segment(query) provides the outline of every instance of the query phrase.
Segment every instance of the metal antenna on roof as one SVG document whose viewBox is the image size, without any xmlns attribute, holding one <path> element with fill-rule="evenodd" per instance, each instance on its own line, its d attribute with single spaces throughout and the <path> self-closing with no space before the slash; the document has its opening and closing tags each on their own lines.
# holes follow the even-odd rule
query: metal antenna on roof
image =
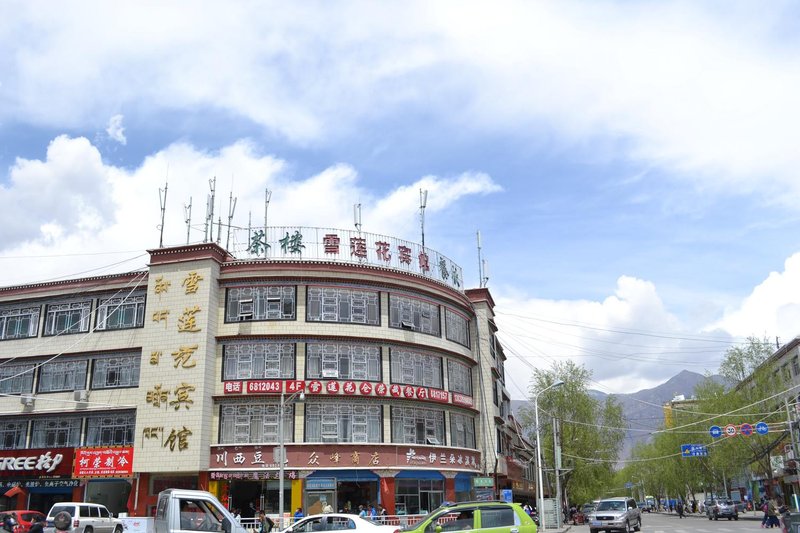
<svg viewBox="0 0 800 533">
<path fill-rule="evenodd" d="M 272 191 L 265 187 L 265 200 L 264 223 L 264 256 L 266 260 L 268 252 L 267 239 L 268 217 L 268 212 L 270 200 L 272 195 Z"/>
<path fill-rule="evenodd" d="M 187 226 L 186 239 L 186 244 L 188 245 L 190 241 L 191 218 L 192 204 L 192 196 L 190 198 L 188 206 L 184 203 L 185 221 Z"/>
<path fill-rule="evenodd" d="M 361 204 L 354 204 L 354 224 L 356 228 L 360 234 L 362 226 L 361 215 Z"/>
<path fill-rule="evenodd" d="M 216 177 L 215 177 L 209 181 L 210 193 L 207 198 L 207 205 L 205 225 L 205 233 L 204 242 L 213 241 L 213 223 L 215 199 Z"/>
<path fill-rule="evenodd" d="M 167 170 L 167 177 L 164 189 L 159 189 L 159 195 L 161 214 L 161 221 L 158 227 L 160 232 L 159 244 L 159 248 L 163 248 L 163 239 L 165 216 L 165 211 L 167 195 L 168 185 L 168 168 Z"/>
<path fill-rule="evenodd" d="M 425 249 L 425 210 L 426 208 L 428 191 L 426 190 L 420 189 L 420 212 L 421 234 L 421 242 L 423 250 Z"/>
<path fill-rule="evenodd" d="M 229 209 L 227 225 L 226 250 L 228 250 L 230 245 L 230 236 L 232 221 L 236 207 L 237 199 L 232 196 L 232 190 L 229 197 Z"/>
</svg>

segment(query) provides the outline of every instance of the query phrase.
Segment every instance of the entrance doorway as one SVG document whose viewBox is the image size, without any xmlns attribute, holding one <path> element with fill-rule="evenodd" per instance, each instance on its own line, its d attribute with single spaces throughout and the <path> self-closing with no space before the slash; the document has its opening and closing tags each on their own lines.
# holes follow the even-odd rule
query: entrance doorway
<svg viewBox="0 0 800 533">
<path fill-rule="evenodd" d="M 264 510 L 267 514 L 278 513 L 279 501 L 279 480 L 263 480 L 259 481 L 247 480 L 232 480 L 229 487 L 229 507 L 240 511 L 242 518 L 254 518 L 256 510 Z M 287 480 L 284 484 L 284 513 L 291 511 L 291 482 Z"/>
<path fill-rule="evenodd" d="M 377 505 L 378 501 L 378 481 L 362 481 L 358 482 L 350 481 L 341 481 L 337 483 L 339 508 L 347 513 L 348 507 L 351 512 L 358 512 L 360 505 Z"/>
</svg>

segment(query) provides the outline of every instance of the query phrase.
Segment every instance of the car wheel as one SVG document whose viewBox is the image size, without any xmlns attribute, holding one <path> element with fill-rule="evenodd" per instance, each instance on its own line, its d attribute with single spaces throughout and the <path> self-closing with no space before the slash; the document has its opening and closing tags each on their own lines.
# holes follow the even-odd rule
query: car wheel
<svg viewBox="0 0 800 533">
<path fill-rule="evenodd" d="M 123 529 L 119 526 L 117 526 L 114 531 L 114 533 L 123 533 Z"/>
<path fill-rule="evenodd" d="M 84 529 L 83 533 L 91 533 L 93 532 L 93 528 L 90 526 L 86 526 Z"/>
<path fill-rule="evenodd" d="M 639 532 L 637 531 L 641 531 L 641 519 L 640 517 L 637 521 L 636 525 L 634 527 L 634 531 Z"/>
</svg>

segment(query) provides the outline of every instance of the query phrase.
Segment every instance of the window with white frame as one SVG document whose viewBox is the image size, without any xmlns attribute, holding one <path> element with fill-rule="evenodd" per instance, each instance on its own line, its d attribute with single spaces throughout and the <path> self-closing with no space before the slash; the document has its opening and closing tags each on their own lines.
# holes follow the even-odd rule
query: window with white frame
<svg viewBox="0 0 800 533">
<path fill-rule="evenodd" d="M 0 340 L 5 340 L 35 337 L 37 336 L 40 313 L 40 306 L 26 306 L 24 307 L 0 308 Z"/>
<path fill-rule="evenodd" d="M 395 348 L 391 348 L 390 352 L 391 370 L 391 382 L 396 383 L 432 387 L 441 389 L 443 385 L 442 372 L 442 357 Z"/>
<path fill-rule="evenodd" d="M 453 392 L 457 392 L 468 396 L 472 396 L 472 376 L 471 367 L 453 360 L 448 360 L 448 374 L 449 390 Z"/>
<path fill-rule="evenodd" d="M 293 379 L 295 374 L 295 344 L 291 343 L 249 342 L 227 344 L 224 348 L 224 361 L 223 380 L 252 379 Z"/>
<path fill-rule="evenodd" d="M 71 302 L 47 305 L 44 332 L 45 336 L 74 333 L 87 332 L 90 324 L 91 300 L 87 301 Z"/>
<path fill-rule="evenodd" d="M 113 330 L 143 327 L 144 323 L 145 301 L 145 295 L 142 294 L 119 297 L 114 297 L 99 300 L 99 304 L 97 309 L 96 330 Z"/>
<path fill-rule="evenodd" d="M 27 435 L 28 423 L 26 420 L 14 419 L 10 420 L 0 421 L 0 449 L 7 450 L 25 448 L 25 444 Z"/>
<path fill-rule="evenodd" d="M 450 413 L 450 444 L 456 447 L 471 448 L 475 449 L 475 437 L 474 416 L 466 415 L 455 413 Z"/>
<path fill-rule="evenodd" d="M 74 416 L 63 416 L 49 418 L 38 418 L 33 420 L 31 440 L 31 448 L 71 447 L 75 447 L 80 445 L 82 418 Z"/>
<path fill-rule="evenodd" d="M 86 388 L 86 382 L 88 361 L 84 359 L 62 361 L 57 360 L 45 363 L 40 368 L 40 373 L 38 387 L 38 392 L 52 392 L 82 390 Z"/>
<path fill-rule="evenodd" d="M 306 379 L 349 379 L 365 381 L 381 381 L 381 351 L 380 346 L 357 344 L 310 343 L 306 345 L 307 360 L 306 365 Z"/>
<path fill-rule="evenodd" d="M 231 403 L 221 405 L 220 444 L 261 443 L 277 443 L 279 439 L 279 417 L 280 407 L 276 399 L 273 403 Z M 283 430 L 284 442 L 292 442 L 294 438 L 294 404 L 287 404 L 284 408 Z"/>
<path fill-rule="evenodd" d="M 354 289 L 330 287 L 309 287 L 307 289 L 307 321 L 314 322 L 318 321 L 323 322 L 353 323 L 371 325 L 380 325 L 380 301 L 379 292 Z"/>
<path fill-rule="evenodd" d="M 396 443 L 403 443 L 433 445 L 445 445 L 444 412 L 440 410 L 424 409 L 416 407 L 408 407 L 396 406 L 391 409 L 392 441 Z"/>
<path fill-rule="evenodd" d="M 0 366 L 0 393 L 7 394 L 13 394 L 30 393 L 33 389 L 33 380 L 35 369 L 35 365 L 31 364 L 8 364 Z"/>
<path fill-rule="evenodd" d="M 390 327 L 405 329 L 433 335 L 437 336 L 441 336 L 440 327 L 439 306 L 433 303 L 419 299 L 396 295 L 390 295 L 389 323 Z"/>
<path fill-rule="evenodd" d="M 133 444 L 136 418 L 134 412 L 118 413 L 112 412 L 101 415 L 87 417 L 86 436 L 85 446 L 125 446 Z"/>
<path fill-rule="evenodd" d="M 130 387 L 138 386 L 139 380 L 141 356 L 136 354 L 102 357 L 94 359 L 91 383 L 91 388 L 96 389 Z"/>
<path fill-rule="evenodd" d="M 254 287 L 243 287 L 231 288 L 227 289 L 226 313 L 225 318 L 226 322 L 247 321 L 282 320 L 294 320 L 296 315 L 296 290 L 294 286 L 256 286 Z"/>
<path fill-rule="evenodd" d="M 470 347 L 469 322 L 465 317 L 447 308 L 445 310 L 446 337 L 447 339 L 460 344 L 466 347 Z"/>
<path fill-rule="evenodd" d="M 377 443 L 382 442 L 382 405 L 365 402 L 325 402 L 307 403 L 305 407 L 305 421 L 306 427 L 305 442 L 330 443 L 346 442 L 365 443 Z"/>
</svg>

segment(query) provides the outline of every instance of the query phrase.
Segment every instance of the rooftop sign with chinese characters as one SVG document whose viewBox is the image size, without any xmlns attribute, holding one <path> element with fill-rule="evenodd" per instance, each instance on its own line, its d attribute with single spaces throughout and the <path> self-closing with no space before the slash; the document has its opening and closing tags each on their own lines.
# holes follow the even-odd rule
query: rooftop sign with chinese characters
<svg viewBox="0 0 800 533">
<path fill-rule="evenodd" d="M 235 246 L 237 254 L 243 248 L 248 257 L 272 260 L 294 260 L 311 259 L 390 268 L 427 277 L 443 283 L 459 291 L 463 291 L 463 276 L 461 267 L 439 252 L 419 244 L 387 236 L 351 230 L 299 227 L 268 227 L 265 235 L 263 228 L 246 231 L 243 238 L 240 229 L 236 236 L 238 242 L 243 241 L 248 244 Z"/>
<path fill-rule="evenodd" d="M 476 472 L 481 469 L 481 454 L 477 451 L 454 448 L 389 444 L 357 444 L 343 443 L 339 445 L 293 444 L 286 444 L 286 469 L 308 469 L 367 468 L 371 470 L 406 468 L 433 468 L 439 470 L 451 470 Z M 233 445 L 212 445 L 209 469 L 213 471 L 261 471 L 269 469 L 278 469 L 278 465 L 273 462 L 271 446 Z"/>
</svg>

